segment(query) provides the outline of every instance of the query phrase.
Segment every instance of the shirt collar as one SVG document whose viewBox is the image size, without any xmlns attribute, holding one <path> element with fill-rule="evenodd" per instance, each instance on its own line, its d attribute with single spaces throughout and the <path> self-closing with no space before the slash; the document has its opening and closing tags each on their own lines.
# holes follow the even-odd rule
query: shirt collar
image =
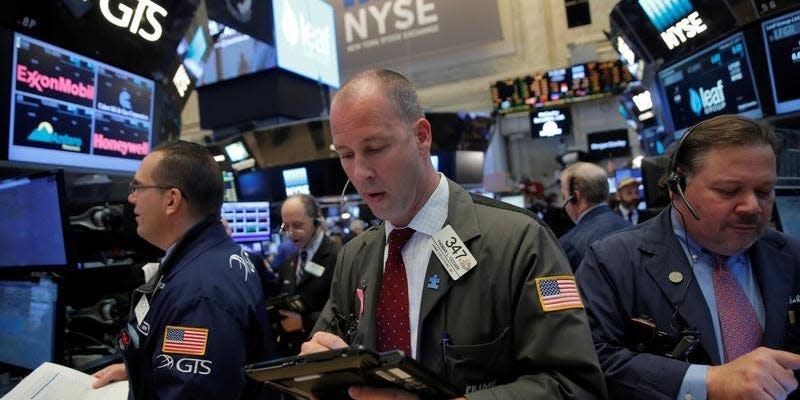
<svg viewBox="0 0 800 400">
<path fill-rule="evenodd" d="M 321 243 L 324 234 L 322 229 L 317 229 L 317 231 L 307 247 L 304 249 L 299 249 L 298 253 L 304 250 L 306 251 L 308 256 L 308 260 L 312 259 L 314 255 L 318 249 Z"/>
<path fill-rule="evenodd" d="M 599 203 L 595 205 L 591 207 L 590 207 L 582 212 L 578 218 L 575 223 L 577 225 L 584 217 L 587 214 L 591 211 L 604 205 L 606 204 L 604 203 Z"/>
<path fill-rule="evenodd" d="M 448 182 L 440 172 L 439 175 L 439 182 L 436 188 L 422 208 L 417 213 L 408 225 L 408 226 L 416 231 L 432 236 L 441 230 L 447 217 L 449 197 Z M 391 231 L 396 228 L 392 223 L 386 220 L 386 230 L 385 234 L 388 242 L 388 236 Z"/>
<path fill-rule="evenodd" d="M 683 225 L 681 217 L 677 210 L 673 207 L 671 208 L 670 216 L 672 224 L 673 232 L 686 251 L 691 259 L 690 261 L 696 262 L 696 257 L 701 257 L 705 256 L 712 257 L 711 253 L 705 249 L 690 236 Z M 724 262 L 727 264 L 733 262 L 742 262 L 745 258 L 746 260 L 744 251 L 743 253 L 735 254 L 729 257 L 725 258 Z"/>
</svg>

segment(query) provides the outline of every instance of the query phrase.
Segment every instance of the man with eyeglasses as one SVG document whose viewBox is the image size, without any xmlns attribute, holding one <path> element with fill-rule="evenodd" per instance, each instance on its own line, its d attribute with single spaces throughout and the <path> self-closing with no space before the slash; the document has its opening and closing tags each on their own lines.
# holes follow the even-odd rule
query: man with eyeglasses
<svg viewBox="0 0 800 400">
<path fill-rule="evenodd" d="M 144 158 L 130 185 L 129 201 L 134 207 L 138 235 L 167 253 L 154 276 L 134 291 L 131 301 L 133 307 L 127 326 L 120 334 L 118 340 L 126 364 L 112 365 L 96 373 L 95 388 L 110 382 L 129 379 L 130 399 L 234 399 L 259 397 L 260 386 L 247 383 L 241 369 L 245 364 L 270 358 L 271 339 L 264 295 L 259 276 L 246 254 L 226 233 L 220 219 L 223 189 L 220 170 L 206 148 L 198 144 L 179 141 L 162 145 Z"/>
<path fill-rule="evenodd" d="M 301 313 L 289 310 L 279 310 L 281 321 L 281 333 L 278 339 L 277 352 L 282 355 L 293 355 L 298 353 L 303 342 L 307 339 L 308 333 L 315 323 L 328 298 L 336 259 L 340 246 L 325 234 L 322 229 L 318 206 L 313 197 L 303 194 L 288 197 L 281 206 L 282 231 L 297 248 L 278 268 L 278 282 L 281 286 L 281 291 L 290 295 L 299 295 L 306 309 Z"/>
</svg>

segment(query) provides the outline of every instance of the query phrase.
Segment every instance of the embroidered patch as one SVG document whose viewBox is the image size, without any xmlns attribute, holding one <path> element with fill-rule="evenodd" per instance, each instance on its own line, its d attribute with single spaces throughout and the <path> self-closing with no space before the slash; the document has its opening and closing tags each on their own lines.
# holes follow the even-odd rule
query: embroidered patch
<svg viewBox="0 0 800 400">
<path fill-rule="evenodd" d="M 541 306 L 544 312 L 548 312 L 576 308 L 583 308 L 584 306 L 582 302 L 573 276 L 554 276 L 550 277 L 535 278 L 536 288 Z"/>
<path fill-rule="evenodd" d="M 208 329 L 204 328 L 173 326 L 168 325 L 165 330 L 162 348 L 163 353 L 173 353 L 202 356 L 205 355 L 208 336 Z"/>
</svg>

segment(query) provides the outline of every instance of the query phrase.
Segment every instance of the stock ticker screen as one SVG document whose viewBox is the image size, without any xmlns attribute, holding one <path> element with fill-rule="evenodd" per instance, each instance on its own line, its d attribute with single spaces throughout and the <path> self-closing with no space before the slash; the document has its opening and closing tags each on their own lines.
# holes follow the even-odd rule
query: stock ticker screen
<svg viewBox="0 0 800 400">
<path fill-rule="evenodd" d="M 14 59 L 9 144 L 9 160 L 112 170 L 135 171 L 141 159 L 149 153 L 152 141 L 154 82 L 21 34 L 14 34 Z"/>
<path fill-rule="evenodd" d="M 576 64 L 569 67 L 555 69 L 519 78 L 496 82 L 491 85 L 491 89 L 495 110 L 502 112 L 522 111 L 534 107 L 553 106 L 570 102 L 605 97 L 622 92 L 628 83 L 632 82 L 633 78 L 628 69 L 619 61 Z"/>
<path fill-rule="evenodd" d="M 738 33 L 660 71 L 659 75 L 675 129 L 678 133 L 700 121 L 721 114 L 738 114 L 753 118 L 760 118 L 762 113 L 743 36 Z"/>
</svg>

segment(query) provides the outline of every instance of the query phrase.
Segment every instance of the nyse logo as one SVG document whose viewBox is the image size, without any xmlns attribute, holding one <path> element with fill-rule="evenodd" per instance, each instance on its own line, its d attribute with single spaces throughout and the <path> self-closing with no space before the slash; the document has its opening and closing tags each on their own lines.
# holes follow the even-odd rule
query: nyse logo
<svg viewBox="0 0 800 400">
<path fill-rule="evenodd" d="M 162 26 L 156 18 L 156 15 L 167 17 L 167 10 L 151 0 L 138 0 L 135 9 L 123 3 L 122 0 L 117 0 L 117 10 L 112 12 L 109 6 L 110 0 L 99 0 L 100 8 L 101 12 L 106 19 L 113 24 L 119 27 L 126 28 L 132 33 L 140 36 L 144 39 L 153 42 L 159 40 L 163 33 Z M 141 26 L 144 17 L 152 30 L 148 30 Z M 116 16 L 115 11 L 120 11 Z"/>
<path fill-rule="evenodd" d="M 176 361 L 172 356 L 165 354 L 160 354 L 155 357 L 158 362 L 156 369 L 162 369 L 173 370 L 173 368 L 177 371 L 183 373 L 206 375 L 211 374 L 211 369 L 212 361 L 208 360 L 191 358 L 180 358 Z"/>
<path fill-rule="evenodd" d="M 298 15 L 291 6 L 288 0 L 283 0 L 283 11 L 280 22 L 281 26 L 281 31 L 287 42 L 291 47 L 295 47 L 299 43 L 302 47 L 306 55 L 312 56 L 319 56 L 325 59 L 331 54 L 331 27 L 327 26 L 321 27 L 315 26 L 302 14 Z"/>
<path fill-rule="evenodd" d="M 373 20 L 377 27 L 377 32 L 379 36 L 387 35 L 387 28 L 393 28 L 399 31 L 405 31 L 417 26 L 429 25 L 438 22 L 438 15 L 435 10 L 435 3 L 424 0 L 395 0 L 387 1 L 380 5 L 370 5 L 358 9 L 357 13 L 347 10 L 344 15 L 344 26 L 346 43 L 350 43 L 356 40 L 366 40 L 371 36 L 369 30 L 370 20 Z M 354 7 L 353 1 L 345 0 L 345 7 Z"/>
<path fill-rule="evenodd" d="M 660 34 L 661 38 L 670 50 L 684 43 L 688 40 L 705 31 L 708 28 L 700 17 L 698 12 L 694 11 L 686 17 L 676 23 Z"/>
<path fill-rule="evenodd" d="M 701 87 L 696 90 L 692 89 L 689 89 L 690 95 L 690 106 L 693 112 L 698 116 L 711 114 L 719 111 L 725 109 L 727 105 L 724 92 L 724 88 L 722 80 L 718 80 L 716 86 L 708 89 L 705 89 Z"/>
</svg>

